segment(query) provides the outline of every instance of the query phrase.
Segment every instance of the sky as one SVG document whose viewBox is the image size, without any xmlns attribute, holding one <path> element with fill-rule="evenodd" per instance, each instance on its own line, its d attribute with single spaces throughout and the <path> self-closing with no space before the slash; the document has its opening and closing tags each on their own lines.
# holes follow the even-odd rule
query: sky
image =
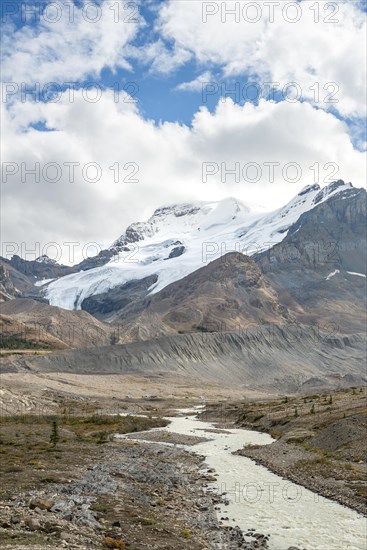
<svg viewBox="0 0 367 550">
<path fill-rule="evenodd" d="M 272 210 L 286 203 L 306 185 L 319 183 L 322 187 L 337 178 L 352 182 L 356 187 L 365 187 L 366 177 L 366 1 L 252 1 L 152 0 L 125 2 L 117 0 L 66 0 L 53 2 L 1 2 L 2 39 L 1 48 L 1 188 L 3 257 L 15 252 L 30 260 L 45 252 L 69 263 L 65 257 L 66 243 L 74 242 L 77 260 L 88 243 L 96 243 L 96 251 L 114 241 L 130 223 L 147 219 L 160 205 L 196 201 L 216 201 L 232 195 L 258 211 Z"/>
</svg>

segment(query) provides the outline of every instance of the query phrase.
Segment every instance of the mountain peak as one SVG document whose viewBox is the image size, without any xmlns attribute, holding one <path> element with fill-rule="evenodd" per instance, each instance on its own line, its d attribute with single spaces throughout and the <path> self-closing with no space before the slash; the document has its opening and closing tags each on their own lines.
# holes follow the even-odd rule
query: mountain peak
<svg viewBox="0 0 367 550">
<path fill-rule="evenodd" d="M 236 251 L 249 255 L 258 254 L 283 241 L 303 214 L 315 208 L 319 204 L 336 196 L 346 199 L 345 206 L 360 191 L 339 180 L 321 189 L 317 184 L 307 186 L 287 204 L 281 208 L 269 213 L 251 212 L 248 206 L 231 197 L 219 201 L 203 202 L 188 202 L 180 204 L 164 205 L 156 210 L 148 220 L 131 224 L 109 250 L 117 254 L 106 254 L 102 265 L 97 265 L 93 271 L 86 271 L 64 277 L 49 284 L 47 288 L 47 296 L 53 305 L 60 305 L 66 309 L 81 308 L 84 300 L 96 294 L 102 294 L 129 282 L 146 280 L 153 281 L 147 290 L 151 295 L 229 252 Z"/>
<path fill-rule="evenodd" d="M 349 183 L 343 182 L 345 181 L 341 179 L 339 180 L 334 181 L 323 188 L 327 190 L 328 194 L 330 194 L 338 190 L 352 189 L 353 187 L 352 183 L 348 182 Z"/>
<path fill-rule="evenodd" d="M 298 194 L 298 196 L 302 196 L 313 191 L 319 191 L 321 188 L 319 184 L 311 184 L 313 185 L 308 185 L 303 188 Z"/>
<path fill-rule="evenodd" d="M 190 202 L 178 204 L 164 205 L 155 210 L 152 216 L 145 222 L 136 222 L 128 226 L 125 232 L 113 243 L 112 248 L 120 250 L 132 243 L 136 243 L 159 235 L 163 242 L 168 236 L 176 238 L 189 233 L 199 231 L 205 231 L 216 226 L 221 226 L 230 223 L 240 215 L 250 212 L 249 208 L 233 197 L 214 202 Z"/>
<path fill-rule="evenodd" d="M 330 183 L 321 189 L 314 199 L 313 203 L 316 205 L 320 202 L 327 199 L 333 195 L 339 194 L 339 193 L 350 190 L 355 189 L 351 183 L 346 183 L 341 179 Z"/>
<path fill-rule="evenodd" d="M 151 218 L 164 217 L 168 215 L 173 215 L 177 217 L 192 215 L 196 214 L 200 209 L 200 205 L 192 203 L 185 203 L 181 204 L 164 205 L 155 210 Z"/>
<path fill-rule="evenodd" d="M 49 256 L 45 254 L 40 256 L 35 259 L 36 262 L 51 265 L 58 265 L 57 261 L 48 257 Z"/>
</svg>

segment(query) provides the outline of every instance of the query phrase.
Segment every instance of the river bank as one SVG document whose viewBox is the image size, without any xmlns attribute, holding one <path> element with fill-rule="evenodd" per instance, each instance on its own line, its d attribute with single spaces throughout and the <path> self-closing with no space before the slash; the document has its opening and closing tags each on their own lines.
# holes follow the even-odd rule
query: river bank
<svg viewBox="0 0 367 550">
<path fill-rule="evenodd" d="M 43 548 L 63 548 L 80 549 L 101 548 L 187 550 L 234 550 L 238 549 L 301 550 L 365 550 L 365 524 L 361 516 L 335 503 L 275 475 L 248 458 L 235 453 L 240 450 L 269 452 L 278 443 L 268 434 L 242 428 L 239 423 L 250 422 L 251 414 L 247 407 L 246 420 L 236 414 L 244 409 L 242 404 L 207 407 L 207 414 L 217 416 L 215 425 L 194 416 L 203 410 L 203 406 L 173 411 L 173 400 L 166 401 L 147 401 L 141 416 L 130 417 L 128 407 L 122 415 L 102 416 L 94 414 L 95 403 L 90 403 L 90 413 L 85 402 L 80 410 L 85 411 L 85 417 L 71 417 L 65 422 L 58 416 L 59 440 L 54 449 L 50 442 L 50 418 L 40 417 L 35 421 L 30 416 L 2 418 L 2 490 L 0 508 L 0 535 L 5 549 L 36 550 Z M 141 410 L 140 402 L 130 407 Z"/>
<path fill-rule="evenodd" d="M 270 434 L 275 439 L 270 446 L 248 446 L 237 450 L 238 454 L 252 459 L 279 475 L 303 486 L 322 496 L 330 498 L 367 516 L 366 498 L 367 494 L 367 472 L 365 436 L 367 429 L 366 402 L 366 388 L 353 388 L 328 394 L 317 394 L 298 396 L 285 396 L 277 400 L 232 402 L 208 405 L 201 418 L 215 422 L 220 427 L 233 426 L 242 427 Z"/>
<path fill-rule="evenodd" d="M 86 419 L 74 417 L 69 423 L 58 420 L 58 441 L 55 447 L 49 444 L 50 420 L 39 418 L 35 422 L 12 418 L 2 421 L 2 490 L 0 508 L 0 533 L 3 549 L 34 550 L 45 548 L 95 549 L 116 548 L 131 550 L 155 549 L 176 550 L 251 550 L 268 548 L 266 537 L 254 531 L 246 541 L 241 530 L 234 524 L 230 526 L 221 525 L 215 509 L 222 500 L 221 496 L 206 491 L 212 475 L 203 468 L 204 456 L 194 454 L 181 447 L 197 443 L 205 438 L 183 438 L 177 446 L 167 432 L 147 431 L 142 437 L 159 433 L 165 444 L 154 441 L 148 442 L 110 437 L 116 433 L 132 430 L 137 437 L 138 430 L 165 425 L 165 420 L 128 417 L 111 419 L 104 424 L 103 417 Z"/>
<path fill-rule="evenodd" d="M 270 449 L 274 440 L 268 434 L 236 427 L 213 431 L 213 424 L 202 421 L 199 417 L 174 417 L 170 425 L 156 431 L 171 432 L 193 436 L 204 436 L 208 440 L 194 445 L 193 451 L 202 454 L 206 457 L 205 461 L 213 476 L 208 488 L 215 493 L 225 493 L 227 501 L 224 505 L 219 503 L 217 509 L 223 525 L 231 525 L 233 521 L 245 534 L 249 525 L 260 533 L 270 533 L 269 548 L 273 550 L 286 550 L 290 548 L 298 548 L 310 550 L 366 550 L 366 519 L 356 512 L 275 474 L 251 460 L 236 453 L 238 449 L 251 446 L 259 446 Z"/>
</svg>

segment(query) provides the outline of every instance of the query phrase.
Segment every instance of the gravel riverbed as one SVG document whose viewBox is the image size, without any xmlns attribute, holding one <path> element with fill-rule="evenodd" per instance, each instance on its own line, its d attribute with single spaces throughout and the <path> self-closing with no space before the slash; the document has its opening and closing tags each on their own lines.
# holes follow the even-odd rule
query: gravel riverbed
<svg viewBox="0 0 367 550">
<path fill-rule="evenodd" d="M 82 467 L 74 479 L 13 495 L 3 500 L 0 510 L 0 533 L 4 549 L 14 548 L 14 542 L 18 549 L 36 550 L 40 548 L 62 548 L 79 549 L 102 548 L 185 550 L 223 549 L 228 550 L 244 549 L 248 550 L 267 549 L 270 534 L 254 532 L 250 520 L 246 534 L 236 526 L 222 526 L 215 509 L 219 503 L 225 502 L 225 496 L 207 492 L 206 488 L 214 476 L 205 465 L 205 457 L 195 455 L 179 446 L 162 444 L 158 442 L 132 441 L 127 438 L 112 441 L 106 445 L 97 463 Z M 188 438 L 182 438 L 180 443 L 189 444 Z"/>
</svg>

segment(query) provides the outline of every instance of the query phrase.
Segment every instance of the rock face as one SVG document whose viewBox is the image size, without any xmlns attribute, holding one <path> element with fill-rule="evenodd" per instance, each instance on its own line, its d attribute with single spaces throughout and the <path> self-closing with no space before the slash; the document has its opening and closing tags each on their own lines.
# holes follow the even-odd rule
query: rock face
<svg viewBox="0 0 367 550">
<path fill-rule="evenodd" d="M 32 323 L 28 324 L 22 322 L 8 315 L 0 314 L 0 340 L 1 348 L 7 350 L 19 350 L 23 349 L 32 350 L 37 349 L 42 350 L 65 349 L 69 347 L 59 338 L 51 335 L 51 334 Z"/>
<path fill-rule="evenodd" d="M 2 305 L 1 334 L 5 348 L 7 339 L 15 338 L 31 342 L 33 346 L 56 348 L 76 348 L 106 345 L 111 342 L 111 333 L 110 328 L 97 320 L 86 312 L 71 312 L 30 299 L 13 299 Z"/>
<path fill-rule="evenodd" d="M 333 325 L 339 329 L 350 333 L 364 331 L 366 324 L 365 304 L 366 276 L 366 192 L 361 189 L 350 188 L 342 191 L 300 216 L 299 220 L 292 226 L 284 240 L 267 251 L 255 257 L 256 262 L 278 293 L 281 301 L 300 322 L 317 323 L 324 326 Z M 335 182 L 335 186 L 342 183 Z"/>
<path fill-rule="evenodd" d="M 366 275 L 366 191 L 362 189 L 349 188 L 335 195 L 301 215 L 297 222 L 291 227 L 283 241 L 277 244 L 260 256 L 262 268 L 266 271 L 311 268 L 317 271 L 324 271 L 328 273 L 334 269 L 358 272 Z M 335 182 L 334 186 L 340 185 L 345 182 Z M 322 190 L 318 195 L 324 195 Z M 319 202 L 316 195 L 315 202 Z"/>
<path fill-rule="evenodd" d="M 103 266 L 109 262 L 114 255 L 114 251 L 111 249 L 105 250 L 100 251 L 98 255 L 93 257 L 82 260 L 79 264 L 75 265 L 75 272 L 80 271 L 85 271 L 99 267 Z"/>
<path fill-rule="evenodd" d="M 36 262 L 51 266 L 57 266 L 58 264 L 58 262 L 54 259 L 49 258 L 49 256 L 45 254 L 43 254 L 35 259 Z"/>
<path fill-rule="evenodd" d="M 126 230 L 124 234 L 119 237 L 113 244 L 111 248 L 117 251 L 122 249 L 133 243 L 137 243 L 145 238 L 154 236 L 166 222 L 172 223 L 172 220 L 183 218 L 195 220 L 200 218 L 201 210 L 201 206 L 196 206 L 189 203 L 188 204 L 176 205 L 158 208 L 149 219 L 147 222 L 137 222 L 130 225 Z"/>
<path fill-rule="evenodd" d="M 262 274 L 255 262 L 248 257 L 238 253 L 231 253 L 220 258 L 182 279 L 168 286 L 158 293 L 143 300 L 139 308 L 142 312 L 136 316 L 137 310 L 128 312 L 124 310 L 122 315 L 114 318 L 115 322 L 123 323 L 123 332 L 120 336 L 120 341 L 147 340 L 165 335 L 192 332 L 219 332 L 243 329 L 254 324 L 259 325 L 268 323 L 281 324 L 290 320 L 287 310 L 279 303 L 277 294 Z"/>
<path fill-rule="evenodd" d="M 31 277 L 36 277 L 50 279 L 60 277 L 72 273 L 76 271 L 75 267 L 60 265 L 56 262 L 49 259 L 45 261 L 46 256 L 42 256 L 32 261 L 25 260 L 17 255 L 13 255 L 11 259 L 1 258 L 2 262 L 12 267 L 24 275 Z"/>
<path fill-rule="evenodd" d="M 15 287 L 10 277 L 9 271 L 4 264 L 0 264 L 0 303 L 14 298 L 15 297 L 20 295 L 20 293 Z"/>
<path fill-rule="evenodd" d="M 134 280 L 120 286 L 115 287 L 108 292 L 94 295 L 87 298 L 82 302 L 82 309 L 86 311 L 100 319 L 111 318 L 115 312 L 126 312 L 130 310 L 136 311 L 136 304 L 145 298 L 149 288 L 157 281 L 157 276 L 154 275 L 140 280 Z"/>
<path fill-rule="evenodd" d="M 168 257 L 168 259 L 170 259 L 178 257 L 182 255 L 185 251 L 186 250 L 184 246 L 182 244 L 181 246 L 177 246 L 174 248 L 173 248 Z"/>
</svg>

